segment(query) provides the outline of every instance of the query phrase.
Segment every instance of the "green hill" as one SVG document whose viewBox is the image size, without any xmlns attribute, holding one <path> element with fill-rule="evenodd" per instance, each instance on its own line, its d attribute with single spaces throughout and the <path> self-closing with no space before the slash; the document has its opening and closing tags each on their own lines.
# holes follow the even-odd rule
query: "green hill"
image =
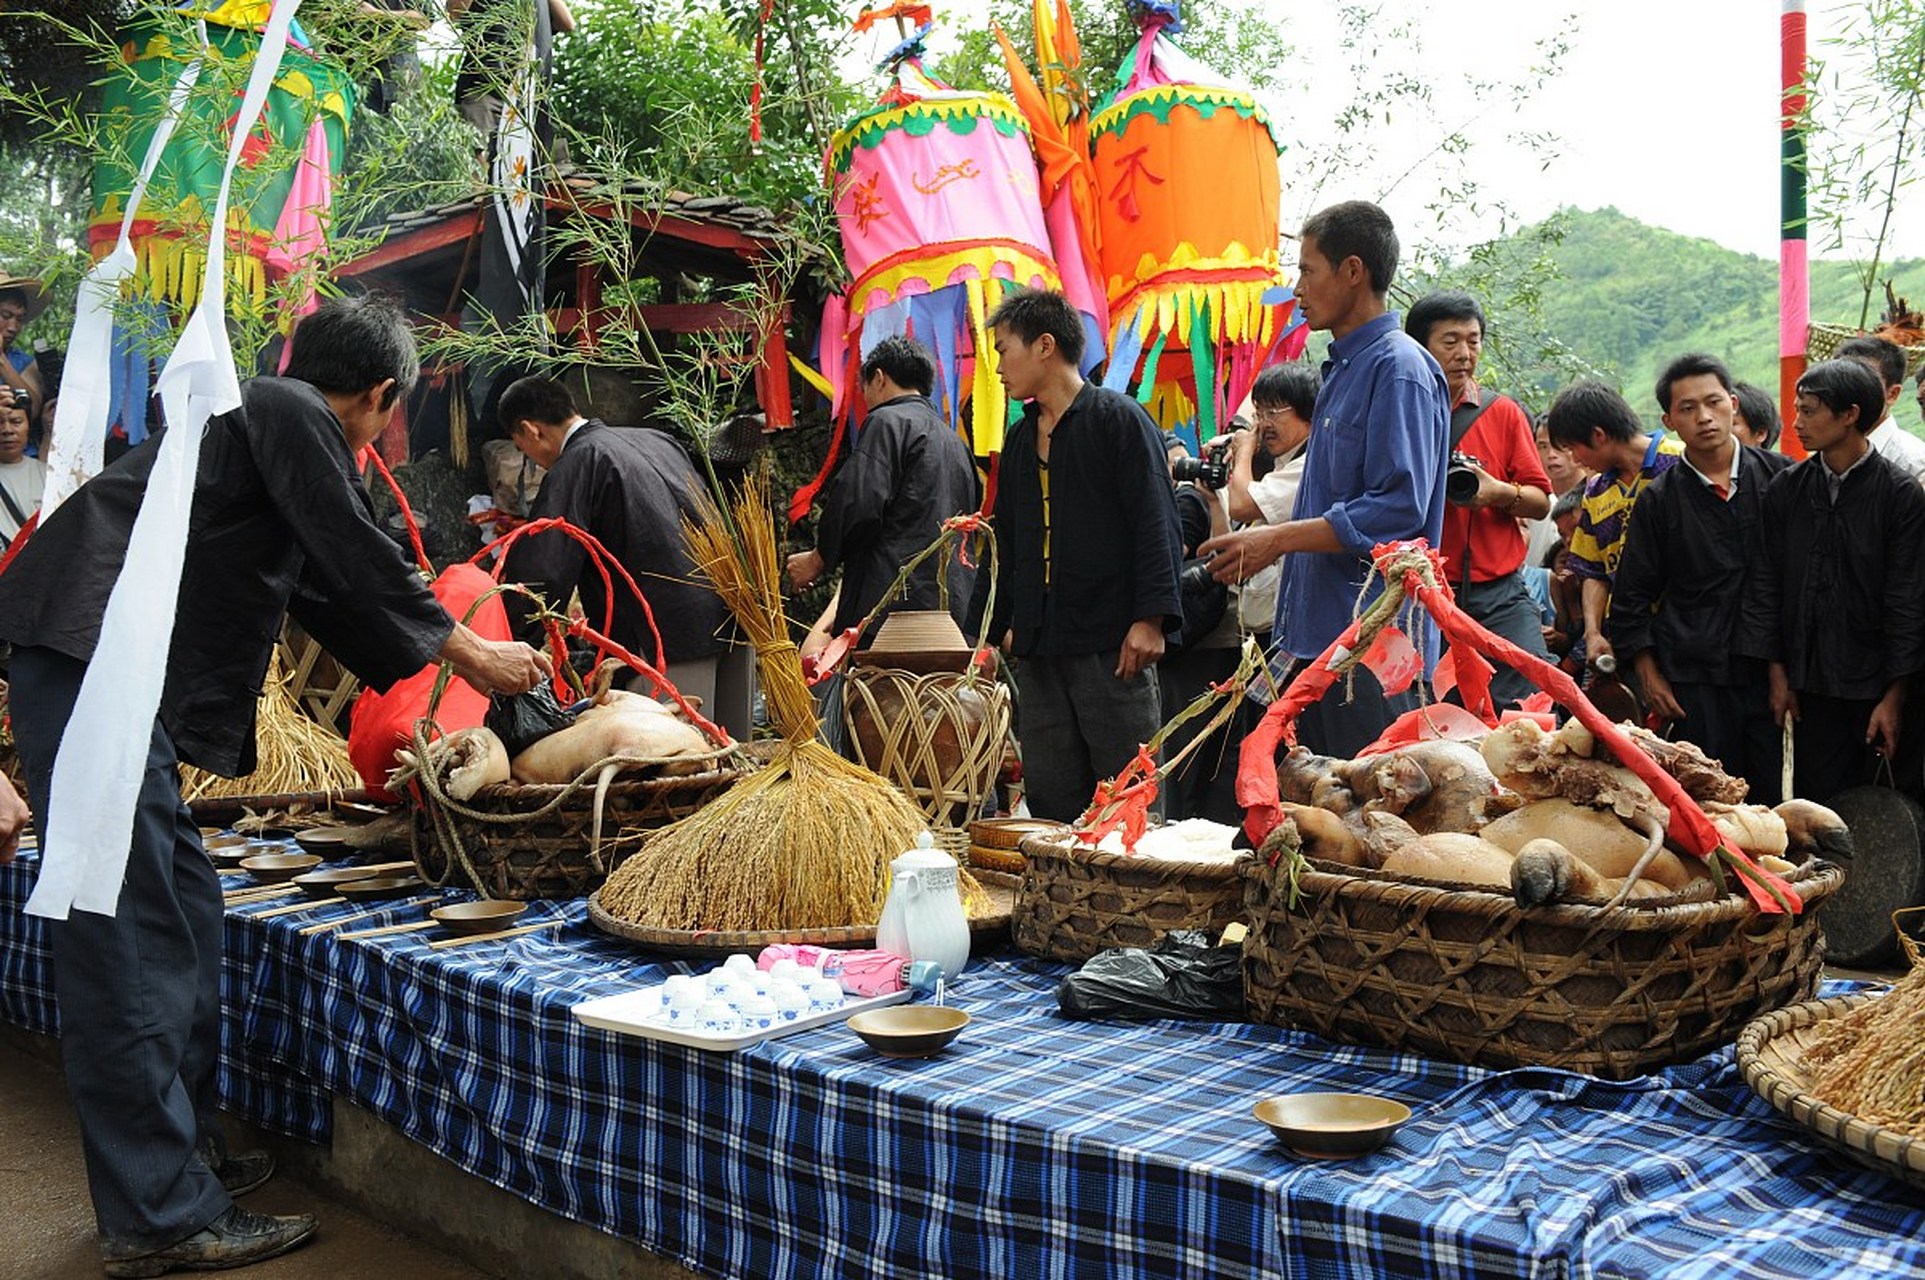
<svg viewBox="0 0 1925 1280">
<path fill-rule="evenodd" d="M 1566 212 L 1568 230 L 1551 254 L 1562 276 L 1542 292 L 1544 329 L 1562 340 L 1577 355 L 1615 380 L 1640 413 L 1655 421 L 1657 410 L 1651 389 L 1663 364 L 1680 353 L 1702 349 L 1724 359 L 1738 378 L 1776 392 L 1778 373 L 1778 263 L 1651 226 L 1610 209 Z M 1849 262 L 1817 261 L 1811 265 L 1811 317 L 1818 322 L 1857 325 L 1863 289 Z M 1925 260 L 1904 258 L 1880 270 L 1902 296 L 1925 304 Z M 1883 307 L 1882 287 L 1874 297 L 1872 325 Z M 1912 427 L 1917 414 L 1900 412 L 1900 422 Z"/>
</svg>

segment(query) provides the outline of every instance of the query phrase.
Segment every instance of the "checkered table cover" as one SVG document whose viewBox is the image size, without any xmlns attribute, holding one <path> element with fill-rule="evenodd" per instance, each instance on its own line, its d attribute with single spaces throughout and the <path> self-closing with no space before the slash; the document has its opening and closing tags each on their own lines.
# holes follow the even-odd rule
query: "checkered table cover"
<svg viewBox="0 0 1925 1280">
<path fill-rule="evenodd" d="M 976 1020 L 942 1057 L 921 1062 L 880 1060 L 839 1024 L 722 1056 L 582 1027 L 570 1006 L 685 971 L 593 931 L 578 903 L 535 903 L 525 920 L 565 917 L 565 927 L 508 941 L 433 952 L 420 932 L 358 942 L 298 934 L 298 925 L 348 911 L 336 906 L 260 923 L 230 911 L 222 1089 L 237 1110 L 320 1141 L 329 1134 L 328 1093 L 343 1093 L 454 1163 L 543 1207 L 628 1238 L 703 1272 L 732 1277 L 1733 1277 L 1925 1276 L 1925 1198 L 1810 1143 L 1746 1089 L 1727 1052 L 1624 1084 L 1541 1068 L 1494 1073 L 1333 1044 L 1302 1034 L 1246 1024 L 1067 1022 L 1052 994 L 1067 967 L 1004 954 L 976 961 L 953 994 Z M 1417 1114 L 1381 1153 L 1349 1163 L 1304 1162 L 1280 1148 L 1249 1112 L 1265 1095 L 1321 1089 L 1367 1089 L 1407 1101 Z M 54 1029 L 42 927 L 19 913 L 35 864 L 26 854 L 0 877 L 0 1015 L 40 1031 Z"/>
</svg>

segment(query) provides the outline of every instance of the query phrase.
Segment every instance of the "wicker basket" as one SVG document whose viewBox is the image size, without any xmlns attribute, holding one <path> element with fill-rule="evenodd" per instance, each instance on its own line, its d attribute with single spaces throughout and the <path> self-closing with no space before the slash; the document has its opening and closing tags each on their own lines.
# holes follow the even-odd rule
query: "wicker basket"
<svg viewBox="0 0 1925 1280">
<path fill-rule="evenodd" d="M 1763 1016 L 1745 1027 L 1737 1042 L 1736 1061 L 1748 1084 L 1777 1111 L 1825 1143 L 1863 1165 L 1925 1190 L 1925 1140 L 1874 1124 L 1824 1102 L 1809 1092 L 1802 1059 L 1805 1048 L 1818 1037 L 1826 1022 L 1880 996 L 1875 993 L 1860 993 L 1797 1004 Z"/>
<path fill-rule="evenodd" d="M 1026 867 L 1026 860 L 1020 849 L 1022 840 L 1031 835 L 1067 831 L 1067 824 L 1045 819 L 1010 817 L 972 820 L 968 826 L 969 844 L 966 852 L 970 867 L 1021 877 Z"/>
<path fill-rule="evenodd" d="M 1747 1020 L 1816 993 L 1824 947 L 1814 908 L 1842 884 L 1843 872 L 1824 862 L 1808 864 L 1791 876 L 1808 908 L 1798 916 L 1763 915 L 1743 896 L 1708 902 L 1617 908 L 1571 904 L 1523 910 L 1508 895 L 1404 881 L 1311 863 L 1296 877 L 1301 900 L 1289 907 L 1288 862 L 1273 868 L 1252 854 L 1241 860 L 1251 932 L 1244 945 L 1245 989 L 1252 1018 L 1310 1030 L 1338 1041 L 1405 1050 L 1456 1062 L 1504 1068 L 1522 1065 L 1554 1066 L 1621 1080 L 1729 1044 Z"/>
<path fill-rule="evenodd" d="M 1010 927 L 1016 948 L 1037 956 L 1080 963 L 1109 948 L 1151 946 L 1162 934 L 1179 929 L 1205 930 L 1214 940 L 1228 924 L 1242 917 L 1244 892 L 1236 862 L 1169 859 L 1093 851 L 1066 833 L 1030 835 L 1020 843 L 1026 866 Z"/>
<path fill-rule="evenodd" d="M 413 807 L 412 852 L 418 868 L 432 884 L 466 884 L 493 898 L 522 899 L 578 897 L 593 891 L 639 842 L 639 834 L 686 818 L 728 788 L 743 774 L 741 768 L 717 763 L 699 774 L 652 779 L 616 780 L 608 785 L 601 821 L 602 847 L 593 849 L 595 787 L 592 781 L 557 785 L 496 784 L 481 788 L 467 804 L 443 803 L 424 793 Z"/>
<path fill-rule="evenodd" d="M 1807 339 L 1807 358 L 1814 364 L 1834 357 L 1838 348 L 1844 341 L 1865 335 L 1865 331 L 1849 326 L 1824 323 L 1813 323 L 1808 326 Z M 1906 354 L 1908 379 L 1916 374 L 1925 361 L 1925 346 L 1914 345 L 1910 346 L 1901 345 L 1900 349 Z"/>
</svg>

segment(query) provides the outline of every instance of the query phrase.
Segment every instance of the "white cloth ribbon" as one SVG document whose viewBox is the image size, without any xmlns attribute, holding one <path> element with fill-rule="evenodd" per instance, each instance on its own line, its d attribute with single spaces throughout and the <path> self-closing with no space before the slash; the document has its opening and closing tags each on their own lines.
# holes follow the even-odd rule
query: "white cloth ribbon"
<svg viewBox="0 0 1925 1280">
<path fill-rule="evenodd" d="M 64 920 L 72 908 L 112 916 L 120 898 L 151 735 L 163 690 L 183 568 L 200 451 L 208 419 L 241 406 L 240 384 L 225 326 L 226 224 L 232 178 L 279 67 L 298 0 L 275 0 L 236 120 L 212 218 L 201 298 L 156 383 L 168 423 L 133 529 L 126 559 L 109 597 L 98 641 L 58 751 L 52 775 L 41 874 L 25 909 L 32 915 Z"/>
</svg>

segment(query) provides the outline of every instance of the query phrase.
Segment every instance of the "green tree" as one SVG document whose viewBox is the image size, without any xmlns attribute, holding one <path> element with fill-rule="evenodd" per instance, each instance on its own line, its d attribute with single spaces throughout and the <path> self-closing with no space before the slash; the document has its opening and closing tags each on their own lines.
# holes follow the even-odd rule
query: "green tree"
<svg viewBox="0 0 1925 1280">
<path fill-rule="evenodd" d="M 853 91 L 831 75 L 838 44 L 828 33 L 842 26 L 834 5 L 815 0 L 778 5 L 764 40 L 763 145 L 754 148 L 750 140 L 751 94 L 756 79 L 753 50 L 759 7 L 703 0 L 581 0 L 578 31 L 556 44 L 555 113 L 578 163 L 599 172 L 637 174 L 674 189 L 740 196 L 778 209 L 815 200 L 823 190 L 820 163 L 830 132 L 857 105 Z"/>
<path fill-rule="evenodd" d="M 1833 64 L 1815 60 L 1808 76 L 1807 126 L 1811 132 L 1809 206 L 1814 212 L 1809 219 L 1823 232 L 1819 250 L 1840 251 L 1858 260 L 1862 293 L 1856 326 L 1866 329 L 1890 245 L 1891 223 L 1901 195 L 1917 181 L 1922 134 L 1925 130 L 1925 0 L 1866 0 L 1862 7 L 1846 11 L 1845 26 L 1823 46 L 1834 53 Z"/>
</svg>

